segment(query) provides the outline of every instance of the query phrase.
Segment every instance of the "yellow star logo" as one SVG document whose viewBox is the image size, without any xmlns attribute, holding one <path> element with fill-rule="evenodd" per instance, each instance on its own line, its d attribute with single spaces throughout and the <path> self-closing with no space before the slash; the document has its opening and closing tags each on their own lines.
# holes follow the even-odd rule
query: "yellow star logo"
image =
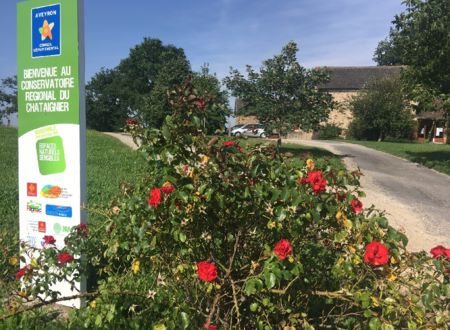
<svg viewBox="0 0 450 330">
<path fill-rule="evenodd" d="M 51 32 L 54 26 L 54 23 L 50 23 L 50 25 L 47 20 L 44 20 L 43 26 L 40 29 L 39 27 L 39 31 L 41 34 L 42 41 L 43 41 L 47 38 L 51 40 L 52 40 L 52 32 Z"/>
</svg>

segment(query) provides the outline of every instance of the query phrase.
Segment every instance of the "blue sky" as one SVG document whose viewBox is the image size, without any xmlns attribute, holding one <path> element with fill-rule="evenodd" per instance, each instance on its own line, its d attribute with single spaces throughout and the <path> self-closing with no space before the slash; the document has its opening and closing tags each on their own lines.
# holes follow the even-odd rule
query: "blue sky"
<svg viewBox="0 0 450 330">
<path fill-rule="evenodd" d="M 128 53 L 130 48 L 139 43 L 147 36 L 161 39 L 164 43 L 183 48 L 194 70 L 199 70 L 203 63 L 209 63 L 210 69 L 221 78 L 228 75 L 230 65 L 244 72 L 246 63 L 258 68 L 262 61 L 280 52 L 282 46 L 291 40 L 296 41 L 300 49 L 298 56 L 300 64 L 307 67 L 322 65 L 373 65 L 372 56 L 378 42 L 386 37 L 394 15 L 404 10 L 400 0 L 197 0 L 171 0 L 159 1 L 137 0 L 120 1 L 104 0 L 85 0 L 86 79 L 90 79 L 101 67 L 114 68 Z M 16 70 L 16 4 L 19 0 L 0 0 L 0 29 L 2 36 L 0 51 L 0 79 L 13 74 Z"/>
</svg>

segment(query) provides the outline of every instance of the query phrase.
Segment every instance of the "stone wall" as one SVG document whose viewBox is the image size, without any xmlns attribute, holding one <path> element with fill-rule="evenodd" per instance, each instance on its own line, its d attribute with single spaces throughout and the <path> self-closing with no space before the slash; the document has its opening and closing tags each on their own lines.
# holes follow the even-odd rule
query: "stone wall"
<svg viewBox="0 0 450 330">
<path fill-rule="evenodd" d="M 352 119 L 352 114 L 349 108 L 349 103 L 350 99 L 359 93 L 356 91 L 333 91 L 329 93 L 332 95 L 333 99 L 336 103 L 336 108 L 330 113 L 328 123 L 336 125 L 343 129 L 345 134 L 345 131 L 348 127 Z"/>
</svg>

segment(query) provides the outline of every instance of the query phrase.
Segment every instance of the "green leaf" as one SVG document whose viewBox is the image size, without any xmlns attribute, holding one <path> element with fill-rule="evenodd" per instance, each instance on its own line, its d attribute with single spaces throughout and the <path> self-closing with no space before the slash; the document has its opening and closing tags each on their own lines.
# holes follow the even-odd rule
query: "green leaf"
<svg viewBox="0 0 450 330">
<path fill-rule="evenodd" d="M 181 312 L 181 316 L 182 326 L 183 329 L 187 329 L 189 327 L 190 321 L 188 316 L 187 313 L 183 312 Z"/>
<path fill-rule="evenodd" d="M 185 242 L 187 238 L 185 234 L 182 232 L 181 233 L 180 231 L 179 236 L 180 241 L 184 243 Z"/>
<path fill-rule="evenodd" d="M 252 278 L 246 281 L 244 291 L 247 296 L 252 295 L 258 292 L 262 289 L 263 285 L 262 281 L 258 278 Z"/>
<path fill-rule="evenodd" d="M 369 322 L 369 327 L 371 330 L 375 330 L 380 328 L 381 324 L 381 321 L 377 318 L 372 318 Z"/>
<path fill-rule="evenodd" d="M 275 274 L 270 272 L 266 272 L 265 275 L 265 284 L 268 289 L 272 289 L 275 286 L 276 282 L 276 278 Z"/>
</svg>

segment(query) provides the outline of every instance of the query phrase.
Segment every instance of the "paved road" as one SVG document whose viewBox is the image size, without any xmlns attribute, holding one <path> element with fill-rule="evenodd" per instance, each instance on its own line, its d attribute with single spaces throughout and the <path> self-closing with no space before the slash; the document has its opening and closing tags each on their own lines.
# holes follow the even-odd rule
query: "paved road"
<svg viewBox="0 0 450 330">
<path fill-rule="evenodd" d="M 377 196 L 368 196 L 369 200 L 373 200 L 378 209 L 384 209 L 394 217 L 394 223 L 398 226 L 404 228 L 408 235 L 414 235 L 409 239 L 413 245 L 413 250 L 426 249 L 439 243 L 450 247 L 450 177 L 419 165 L 388 154 L 358 145 L 334 141 L 302 141 L 296 143 L 320 147 L 342 156 L 348 167 L 355 167 L 359 166 L 364 175 L 361 181 L 363 189 L 369 188 L 368 194 Z"/>
</svg>

